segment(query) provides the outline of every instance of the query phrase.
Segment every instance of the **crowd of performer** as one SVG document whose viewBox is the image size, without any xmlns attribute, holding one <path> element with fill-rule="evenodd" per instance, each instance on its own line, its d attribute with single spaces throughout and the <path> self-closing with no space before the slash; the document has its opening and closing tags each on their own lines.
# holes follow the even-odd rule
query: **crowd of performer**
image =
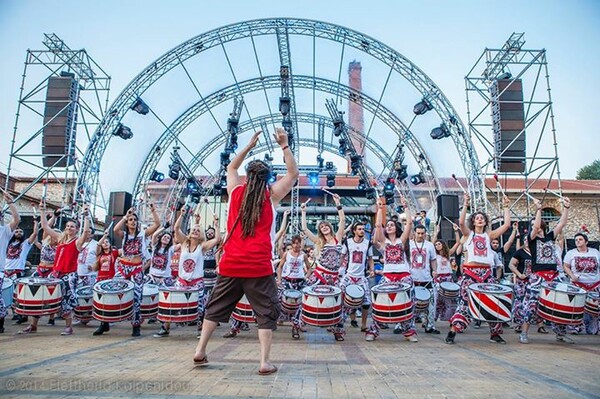
<svg viewBox="0 0 600 399">
<path fill-rule="evenodd" d="M 152 203 L 147 205 L 152 218 L 144 228 L 135 207 L 113 226 L 112 235 L 122 243 L 116 249 L 107 230 L 96 242 L 87 205 L 83 207 L 79 220 L 62 220 L 63 231 L 54 228 L 61 213 L 48 211 L 43 200 L 29 236 L 19 227 L 20 217 L 11 195 L 4 194 L 12 218 L 0 227 L 0 284 L 4 290 L 0 303 L 0 333 L 4 332 L 5 317 L 25 326 L 18 334 L 36 334 L 41 316 L 48 316 L 47 325 L 54 325 L 58 316 L 66 322 L 61 335 L 73 335 L 73 318 L 84 325 L 94 318 L 101 321 L 93 336 L 106 334 L 113 323 L 130 320 L 133 336 L 140 336 L 144 320 L 153 330 L 154 338 L 168 338 L 172 324 L 196 326 L 199 344 L 193 361 L 198 365 L 207 364 L 206 346 L 217 324 L 231 321 L 225 338 L 233 338 L 254 323 L 258 323 L 261 352 L 260 375 L 277 371 L 268 361 L 273 329 L 287 321 L 291 324 L 291 338 L 298 341 L 310 326 L 327 327 L 336 341 L 344 341 L 347 320 L 369 343 L 382 338 L 381 331 L 388 328 L 409 342 L 419 342 L 418 333 L 441 334 L 437 327 L 447 322 L 445 342 L 450 345 L 474 321 L 475 329 L 487 321 L 491 343 L 504 344 L 504 329 L 509 327 L 519 334 L 519 343 L 529 344 L 532 324 L 538 333 L 547 334 L 551 329 L 560 343 L 574 343 L 569 334 L 599 334 L 600 252 L 588 246 L 588 237 L 582 232 L 574 235 L 575 248 L 565 252 L 562 231 L 567 223 L 571 202 L 563 197 L 561 217 L 552 228 L 542 218 L 542 203 L 534 198 L 535 216 L 528 227 L 521 231 L 517 222 L 511 223 L 510 201 L 504 196 L 502 224 L 492 230 L 489 216 L 480 210 L 469 214 L 472 199 L 465 193 L 459 219 L 453 225 L 453 240 L 441 240 L 438 221 L 433 232 L 425 211 L 414 214 L 402 197 L 403 215 L 390 214 L 382 198 L 377 200 L 374 220 L 357 221 L 345 214 L 341 196 L 325 190 L 337 209 L 337 218 L 320 221 L 313 232 L 307 225 L 307 202 L 300 204 L 300 234 L 288 230 L 289 208 L 284 213 L 276 235 L 274 206 L 288 194 L 299 174 L 284 133 L 279 131 L 274 135 L 286 156 L 287 175 L 269 187 L 268 165 L 261 161 L 249 162 L 246 183 L 236 172 L 257 141 L 258 133 L 228 167 L 229 213 L 224 232 L 214 211 L 212 220 L 201 221 L 199 207 L 183 206 L 172 227 L 162 221 Z M 33 245 L 40 249 L 40 260 L 30 280 L 25 278 L 26 260 Z M 583 312 L 548 295 L 548 290 L 564 294 L 565 301 L 572 297 L 583 298 Z M 82 314 L 82 297 L 94 302 L 94 309 Z M 15 295 L 11 307 L 5 292 L 10 278 Z M 161 301 L 158 312 L 144 306 L 147 297 L 151 305 Z M 38 291 L 48 294 L 38 307 Z M 31 285 L 31 298 L 19 294 Z M 57 287 L 61 296 L 52 296 Z M 243 265 L 254 262 L 261 267 Z M 123 296 L 131 298 L 125 305 Z"/>
</svg>

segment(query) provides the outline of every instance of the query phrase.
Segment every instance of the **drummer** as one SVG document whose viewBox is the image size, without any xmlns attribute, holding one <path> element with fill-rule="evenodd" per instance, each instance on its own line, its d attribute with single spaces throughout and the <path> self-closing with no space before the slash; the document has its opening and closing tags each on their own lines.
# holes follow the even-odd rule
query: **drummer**
<svg viewBox="0 0 600 399">
<path fill-rule="evenodd" d="M 362 301 L 361 326 L 361 332 L 367 332 L 367 319 L 368 313 L 371 303 L 371 296 L 368 277 L 374 277 L 374 272 L 373 251 L 371 241 L 365 237 L 366 232 L 365 225 L 361 220 L 352 224 L 351 228 L 352 236 L 346 240 L 343 248 L 344 255 L 347 265 L 346 272 L 340 283 L 340 287 L 344 293 L 348 285 L 358 285 L 363 289 L 364 293 Z M 350 314 L 351 322 L 351 326 L 357 328 L 358 324 L 356 321 L 356 310 L 352 310 Z"/>
<path fill-rule="evenodd" d="M 345 216 L 339 194 L 334 194 L 333 199 L 337 209 L 339 218 L 338 230 L 335 233 L 331 223 L 327 221 L 321 221 L 318 225 L 316 235 L 308 229 L 306 217 L 306 203 L 301 203 L 301 212 L 302 232 L 315 244 L 318 260 L 317 265 L 307 282 L 307 286 L 322 285 L 339 286 L 339 272 L 342 262 L 342 243 L 345 227 Z M 343 321 L 331 328 L 336 341 L 344 341 L 345 330 L 344 330 Z"/>
<path fill-rule="evenodd" d="M 146 277 L 146 283 L 150 283 L 162 286 L 171 286 L 174 284 L 174 280 L 171 276 L 171 263 L 174 251 L 173 238 L 173 234 L 164 227 L 161 227 L 153 234 L 151 243 L 153 247 L 152 255 L 150 261 L 149 272 Z"/>
<path fill-rule="evenodd" d="M 130 208 L 122 219 L 114 226 L 114 231 L 117 237 L 123 239 L 121 254 L 116 263 L 116 273 L 114 277 L 128 279 L 134 283 L 134 300 L 132 324 L 132 336 L 136 337 L 140 336 L 141 314 L 141 305 L 143 294 L 143 286 L 144 282 L 143 271 L 143 260 L 147 253 L 146 246 L 147 238 L 156 232 L 160 225 L 160 218 L 155 208 L 153 202 L 149 204 L 153 218 L 153 224 L 145 229 L 142 229 L 137 215 L 134 208 Z"/>
<path fill-rule="evenodd" d="M 215 247 L 220 242 L 220 234 L 218 224 L 219 217 L 214 215 L 214 224 L 216 228 L 216 233 L 214 238 L 207 240 L 204 234 L 204 230 L 198 223 L 191 226 L 189 234 L 186 236 L 181 228 L 185 214 L 187 210 L 187 205 L 182 210 L 174 226 L 175 239 L 181 244 L 181 255 L 180 255 L 178 276 L 175 282 L 175 287 L 185 288 L 191 291 L 199 291 L 198 310 L 198 319 L 203 320 L 206 302 L 208 298 L 204 293 L 204 262 L 203 253 L 208 250 Z M 165 321 L 158 333 L 153 336 L 159 338 L 168 337 L 170 330 L 170 323 Z M 202 323 L 198 322 L 198 339 L 202 329 Z"/>
<path fill-rule="evenodd" d="M 292 239 L 290 249 L 286 251 L 280 260 L 277 269 L 277 284 L 282 295 L 285 290 L 295 290 L 300 291 L 304 288 L 306 281 L 306 277 L 308 270 L 308 256 L 302 250 L 302 239 L 299 235 L 295 235 Z M 301 324 L 300 318 L 301 314 L 300 307 L 292 318 L 292 338 L 298 341 Z M 283 312 L 280 320 L 286 317 Z"/>
<path fill-rule="evenodd" d="M 471 318 L 468 309 L 468 288 L 471 284 L 480 283 L 494 283 L 495 252 L 491 249 L 491 240 L 499 237 L 511 227 L 511 218 L 509 206 L 510 202 L 507 197 L 503 197 L 504 217 L 503 224 L 496 229 L 488 232 L 489 222 L 488 216 L 480 211 L 474 212 L 466 224 L 466 215 L 470 202 L 470 196 L 465 192 L 464 203 L 458 222 L 463 234 L 461 241 L 465 250 L 465 260 L 463 266 L 463 275 L 459 281 L 460 289 L 459 300 L 455 314 L 451 318 L 451 328 L 445 340 L 446 344 L 453 344 L 457 332 L 462 332 L 469 325 Z M 501 344 L 507 343 L 501 336 L 502 332 L 502 323 L 489 323 L 490 333 L 490 342 Z"/>
<path fill-rule="evenodd" d="M 63 232 L 59 233 L 53 230 L 48 224 L 46 216 L 46 204 L 44 200 L 40 203 L 41 219 L 41 224 L 45 233 L 53 237 L 59 243 L 56 250 L 55 264 L 50 277 L 61 280 L 62 296 L 60 313 L 66 324 L 66 328 L 60 335 L 72 335 L 73 331 L 72 326 L 72 311 L 78 305 L 77 290 L 77 258 L 84 245 L 90 233 L 90 218 L 88 206 L 84 204 L 82 215 L 84 221 L 83 226 L 82 235 L 77 237 L 78 227 L 76 222 L 72 220 L 67 221 Z M 18 333 L 20 334 L 28 334 L 37 332 L 39 317 L 33 317 L 31 325 Z"/>
<path fill-rule="evenodd" d="M 401 196 L 401 203 L 404 208 L 406 217 L 406 224 L 403 231 L 401 222 L 392 219 L 387 221 L 384 231 L 383 222 L 384 203 L 380 200 L 377 201 L 377 211 L 373 241 L 374 244 L 383 255 L 384 262 L 383 275 L 380 284 L 397 283 L 409 284 L 414 305 L 414 285 L 410 272 L 410 268 L 409 264 L 410 254 L 408 241 L 412 227 L 412 217 L 408 206 L 405 199 Z M 414 315 L 408 320 L 400 323 L 400 331 L 408 342 L 418 342 L 417 333 L 415 327 Z M 373 320 L 366 333 L 365 340 L 369 342 L 373 341 L 379 336 L 379 332 L 382 326 L 379 322 Z"/>
<path fill-rule="evenodd" d="M 21 220 L 13 198 L 9 193 L 5 192 L 4 197 L 5 201 L 9 208 L 12 218 L 11 222 L 8 224 L 4 224 L 4 215 L 0 211 L 0 290 L 3 286 L 5 273 L 4 273 L 8 243 Z M 0 294 L 0 333 L 4 333 L 4 323 L 7 312 L 7 308 L 4 303 L 2 296 Z"/>
<path fill-rule="evenodd" d="M 446 282 L 454 283 L 453 272 L 450 259 L 456 252 L 460 244 L 460 233 L 458 225 L 453 224 L 453 228 L 455 237 L 455 244 L 449 249 L 447 243 L 440 239 L 438 239 L 440 224 L 438 222 L 434 235 L 435 241 L 434 245 L 436 253 L 436 267 L 432 272 L 435 290 L 439 292 L 441 283 Z M 449 299 L 442 297 L 438 297 L 436 312 L 436 319 L 447 320 L 446 312 L 449 312 L 450 306 Z"/>
<path fill-rule="evenodd" d="M 115 274 L 115 264 L 120 252 L 111 245 L 109 237 L 108 238 L 109 232 L 107 229 L 99 241 L 96 250 L 96 260 L 92 268 L 93 271 L 97 273 L 97 282 L 112 279 Z M 104 332 L 108 332 L 110 330 L 110 326 L 108 322 L 101 322 L 99 327 L 93 333 L 94 336 L 102 335 Z"/>
<path fill-rule="evenodd" d="M 588 238 L 586 234 L 582 233 L 578 233 L 574 236 L 576 248 L 569 250 L 566 254 L 564 260 L 564 271 L 570 279 L 571 283 L 585 290 L 589 293 L 595 292 L 600 295 L 600 252 L 593 248 L 588 247 Z M 599 320 L 598 316 L 591 316 L 587 311 L 584 315 L 584 323 L 586 334 L 598 334 L 599 324 Z"/>
<path fill-rule="evenodd" d="M 434 246 L 431 242 L 426 240 L 427 231 L 424 225 L 419 224 L 414 227 L 414 238 L 409 241 L 410 255 L 410 272 L 415 286 L 423 287 L 427 289 L 430 294 L 429 303 L 427 311 L 427 320 L 423 323 L 426 333 L 431 334 L 441 334 L 435 327 L 435 316 L 437 305 L 437 290 L 434 290 L 432 275 L 432 271 L 436 270 L 437 266 L 436 254 Z M 399 334 L 401 329 L 400 325 L 397 325 L 393 333 Z M 419 318 L 419 313 L 414 316 Z"/>
<path fill-rule="evenodd" d="M 53 270 L 56 252 L 56 248 L 58 244 L 57 240 L 43 232 L 41 244 L 37 239 L 33 244 L 40 250 L 40 261 L 36 269 L 32 274 L 32 277 L 48 278 L 52 271 Z M 48 221 L 49 227 L 54 227 L 56 216 L 60 216 L 60 211 L 56 210 L 52 215 Z M 55 315 L 49 315 L 47 325 L 55 325 Z M 60 230 L 56 230 L 60 234 Z"/>
<path fill-rule="evenodd" d="M 557 258 L 555 252 L 554 243 L 555 237 L 559 235 L 567 222 L 570 205 L 570 201 L 567 197 L 563 197 L 563 208 L 561 217 L 553 230 L 549 231 L 547 225 L 542 219 L 542 202 L 536 199 L 534 203 L 536 207 L 536 214 L 531 231 L 528 238 L 528 243 L 532 258 L 532 274 L 528 277 L 526 292 L 524 300 L 524 310 L 525 316 L 522 331 L 519 338 L 520 342 L 524 344 L 528 343 L 528 333 L 530 324 L 536 324 L 539 320 L 537 313 L 537 307 L 542 283 L 556 280 L 559 276 L 557 268 Z M 570 337 L 566 336 L 566 326 L 552 323 L 552 328 L 556 335 L 556 341 L 565 343 L 572 344 L 575 343 Z"/>
</svg>

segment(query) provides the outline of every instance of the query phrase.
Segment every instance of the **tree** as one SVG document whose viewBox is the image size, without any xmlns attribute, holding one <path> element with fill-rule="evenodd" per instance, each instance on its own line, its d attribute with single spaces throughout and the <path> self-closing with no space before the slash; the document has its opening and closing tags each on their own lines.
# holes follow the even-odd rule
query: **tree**
<svg viewBox="0 0 600 399">
<path fill-rule="evenodd" d="M 578 170 L 576 177 L 577 180 L 600 180 L 600 159 L 594 161 L 590 164 L 585 166 Z"/>
</svg>

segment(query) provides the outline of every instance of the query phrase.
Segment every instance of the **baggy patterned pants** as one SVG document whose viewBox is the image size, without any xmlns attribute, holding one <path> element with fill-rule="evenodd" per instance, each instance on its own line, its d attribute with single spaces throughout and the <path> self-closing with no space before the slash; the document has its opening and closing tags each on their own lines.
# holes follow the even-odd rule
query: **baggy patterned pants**
<svg viewBox="0 0 600 399">
<path fill-rule="evenodd" d="M 78 278 L 77 272 L 63 273 L 54 270 L 50 275 L 51 278 L 56 278 L 61 280 L 61 287 L 63 295 L 61 302 L 61 308 L 59 315 L 64 318 L 71 318 L 73 309 L 78 306 L 78 299 L 76 294 Z"/>
<path fill-rule="evenodd" d="M 139 327 L 142 321 L 141 314 L 141 305 L 143 294 L 144 276 L 141 262 L 137 263 L 133 263 L 126 260 L 121 260 L 120 257 L 117 261 L 115 278 L 121 278 L 129 280 L 134 283 L 134 300 L 132 320 L 131 323 L 133 327 Z"/>
<path fill-rule="evenodd" d="M 0 319 L 5 318 L 7 314 L 8 309 L 7 308 L 2 297 L 2 295 L 0 295 Z M 0 271 L 0 287 L 2 287 L 4 282 L 4 278 L 5 278 L 4 272 Z"/>
<path fill-rule="evenodd" d="M 522 280 L 518 278 L 515 279 L 514 290 L 513 315 L 513 321 L 517 326 L 521 326 L 525 321 L 525 310 L 524 305 L 525 297 L 527 286 L 528 278 Z"/>
<path fill-rule="evenodd" d="M 460 292 L 456 311 L 450 320 L 452 326 L 457 333 L 465 330 L 471 322 L 471 316 L 468 309 L 468 288 L 471 284 L 482 283 L 495 283 L 495 280 L 492 274 L 491 268 L 488 266 L 476 267 L 464 265 L 463 266 L 464 273 L 459 280 Z M 503 334 L 502 323 L 490 322 L 489 325 L 491 336 Z"/>
<path fill-rule="evenodd" d="M 415 301 L 413 280 L 409 273 L 388 273 L 380 280 L 380 284 L 403 283 L 410 285 L 410 292 L 409 294 L 412 299 L 413 304 L 412 305 L 414 310 Z M 413 312 L 412 317 L 408 320 L 397 324 L 396 328 L 399 328 L 402 333 L 406 338 L 417 334 L 415 327 L 415 316 Z M 372 322 L 369 326 L 366 335 L 370 334 L 379 337 L 381 326 L 379 322 L 372 320 Z"/>
<path fill-rule="evenodd" d="M 287 279 L 284 277 L 281 281 L 281 288 L 279 289 L 279 293 L 280 303 L 284 302 L 283 301 L 283 292 L 286 290 L 293 290 L 302 291 L 306 284 L 306 280 L 302 279 Z M 301 303 L 299 308 L 300 312 L 296 311 L 294 314 L 287 313 L 283 310 L 280 315 L 279 321 L 286 321 L 291 320 L 292 324 L 294 328 L 300 328 L 301 324 L 301 320 L 300 318 L 301 312 Z"/>
</svg>

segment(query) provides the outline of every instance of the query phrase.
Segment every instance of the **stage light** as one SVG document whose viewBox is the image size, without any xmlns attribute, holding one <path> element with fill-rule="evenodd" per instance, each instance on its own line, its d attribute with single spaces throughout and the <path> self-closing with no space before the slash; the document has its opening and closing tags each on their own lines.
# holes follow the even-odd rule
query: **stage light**
<svg viewBox="0 0 600 399">
<path fill-rule="evenodd" d="M 352 155 L 350 158 L 351 164 L 350 162 L 351 174 L 353 175 L 357 175 L 359 171 L 361 165 L 362 157 L 359 155 Z"/>
<path fill-rule="evenodd" d="M 394 184 L 395 182 L 393 178 L 388 178 L 386 181 L 384 186 L 384 190 L 392 191 L 393 193 L 394 188 Z"/>
<path fill-rule="evenodd" d="M 231 136 L 235 136 L 237 135 L 239 130 L 238 128 L 239 124 L 239 120 L 235 118 L 231 117 L 227 119 L 227 130 L 230 132 Z"/>
<path fill-rule="evenodd" d="M 230 136 L 229 143 L 229 147 L 231 150 L 231 152 L 234 152 L 236 149 L 237 151 L 238 145 L 237 134 L 233 134 L 233 132 Z"/>
<path fill-rule="evenodd" d="M 150 178 L 151 181 L 154 181 L 159 183 L 163 181 L 165 177 L 164 173 L 154 170 L 151 175 Z"/>
<path fill-rule="evenodd" d="M 322 170 L 324 167 L 324 159 L 320 156 L 322 155 L 317 155 L 317 163 L 319 170 Z"/>
<path fill-rule="evenodd" d="M 317 186 L 319 183 L 319 173 L 317 172 L 311 172 L 306 176 L 308 176 L 309 184 L 312 186 Z"/>
<path fill-rule="evenodd" d="M 397 178 L 395 178 L 399 181 L 402 181 L 406 179 L 408 176 L 407 170 L 407 166 L 406 165 L 402 165 L 403 167 L 404 168 L 397 172 Z"/>
<path fill-rule="evenodd" d="M 120 137 L 125 140 L 131 139 L 133 136 L 133 134 L 130 128 L 124 125 L 120 124 L 116 127 L 118 128 L 113 133 L 113 135 Z"/>
<path fill-rule="evenodd" d="M 359 179 L 359 183 L 357 189 L 360 190 L 366 190 L 367 186 L 366 182 L 362 179 Z"/>
<path fill-rule="evenodd" d="M 451 134 L 446 125 L 442 123 L 440 126 L 435 128 L 431 130 L 430 137 L 435 140 L 439 140 L 451 136 Z"/>
<path fill-rule="evenodd" d="M 198 183 L 195 179 L 196 178 L 189 178 L 188 177 L 187 188 L 189 195 L 199 195 L 200 193 L 200 187 Z"/>
<path fill-rule="evenodd" d="M 413 185 L 417 185 L 421 184 L 425 182 L 425 179 L 422 173 L 420 173 L 410 177 L 410 181 Z"/>
<path fill-rule="evenodd" d="M 273 159 L 272 155 L 267 153 L 267 154 L 264 155 L 264 161 L 268 163 L 270 163 L 274 160 Z"/>
<path fill-rule="evenodd" d="M 497 80 L 503 80 L 510 79 L 512 78 L 512 74 L 508 71 L 503 73 L 497 77 Z"/>
<path fill-rule="evenodd" d="M 190 194 L 190 198 L 191 202 L 195 204 L 199 204 L 201 199 L 201 194 L 199 193 L 197 194 Z"/>
<path fill-rule="evenodd" d="M 222 175 L 220 178 L 220 180 L 219 184 L 223 187 L 227 187 L 227 177 L 226 175 Z"/>
<path fill-rule="evenodd" d="M 335 185 L 335 181 L 336 175 L 334 174 L 328 174 L 326 183 L 327 187 L 334 187 Z"/>
<path fill-rule="evenodd" d="M 421 101 L 414 106 L 413 111 L 416 115 L 422 115 L 429 111 L 433 109 L 433 108 L 426 99 L 422 99 Z"/>
<path fill-rule="evenodd" d="M 376 189 L 372 187 L 371 187 L 366 190 L 366 198 L 370 200 L 374 200 L 377 198 Z"/>
<path fill-rule="evenodd" d="M 270 176 L 269 175 L 268 183 L 271 184 L 275 183 L 277 179 L 277 172 L 272 172 Z"/>
<path fill-rule="evenodd" d="M 279 104 L 279 109 L 280 113 L 284 116 L 286 116 L 289 114 L 291 106 L 291 98 L 286 96 L 282 97 L 280 97 Z"/>
<path fill-rule="evenodd" d="M 220 163 L 222 167 L 226 168 L 229 164 L 231 162 L 229 156 L 230 158 L 230 153 L 229 153 L 226 151 L 220 153 Z"/>
<path fill-rule="evenodd" d="M 347 147 L 346 140 L 342 138 L 340 138 L 339 141 L 339 151 L 340 155 L 345 155 L 347 151 Z"/>
<path fill-rule="evenodd" d="M 344 124 L 343 120 L 339 119 L 335 119 L 333 122 L 334 126 L 333 132 L 334 136 L 339 137 L 343 132 Z"/>
<path fill-rule="evenodd" d="M 149 108 L 149 107 L 142 99 L 138 97 L 134 103 L 130 108 L 139 114 L 144 115 L 148 114 L 150 109 Z"/>
<path fill-rule="evenodd" d="M 181 165 L 177 162 L 172 162 L 174 163 L 169 166 L 169 177 L 174 180 L 178 180 L 181 169 Z"/>
<path fill-rule="evenodd" d="M 328 170 L 333 170 L 334 168 L 334 163 L 331 161 L 327 161 L 325 165 L 325 169 Z"/>
</svg>

